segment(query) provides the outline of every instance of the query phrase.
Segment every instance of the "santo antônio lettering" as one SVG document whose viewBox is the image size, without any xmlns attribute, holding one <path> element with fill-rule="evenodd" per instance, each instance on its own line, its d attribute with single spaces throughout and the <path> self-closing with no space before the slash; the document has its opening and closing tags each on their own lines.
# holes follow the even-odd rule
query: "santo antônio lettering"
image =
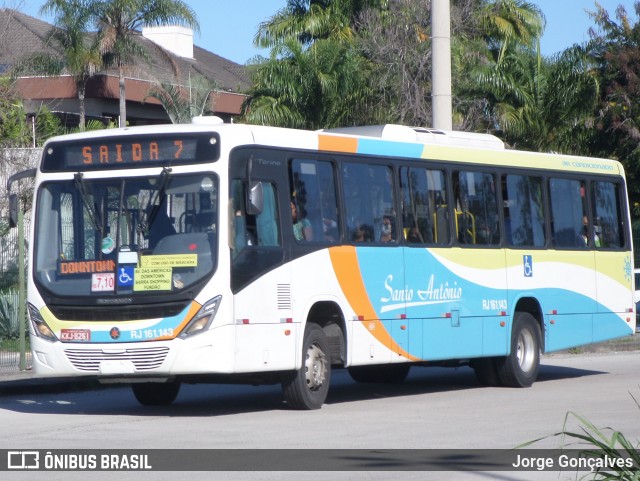
<svg viewBox="0 0 640 481">
<path fill-rule="evenodd" d="M 109 164 L 156 161 L 168 159 L 180 159 L 184 149 L 183 140 L 175 140 L 170 143 L 157 141 L 108 143 L 88 145 L 82 146 L 82 160 L 85 165 L 100 164 Z"/>
</svg>

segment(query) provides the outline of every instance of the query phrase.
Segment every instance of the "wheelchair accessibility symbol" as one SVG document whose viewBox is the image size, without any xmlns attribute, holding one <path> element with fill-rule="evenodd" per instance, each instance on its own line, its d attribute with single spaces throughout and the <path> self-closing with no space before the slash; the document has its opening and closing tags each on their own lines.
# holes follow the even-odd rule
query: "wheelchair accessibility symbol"
<svg viewBox="0 0 640 481">
<path fill-rule="evenodd" d="M 523 258 L 523 262 L 524 276 L 527 277 L 533 277 L 533 266 L 532 255 L 524 255 Z"/>
<path fill-rule="evenodd" d="M 124 267 L 118 267 L 118 286 L 122 286 L 124 287 L 129 286 L 133 286 L 134 282 L 134 266 L 126 266 Z"/>
</svg>

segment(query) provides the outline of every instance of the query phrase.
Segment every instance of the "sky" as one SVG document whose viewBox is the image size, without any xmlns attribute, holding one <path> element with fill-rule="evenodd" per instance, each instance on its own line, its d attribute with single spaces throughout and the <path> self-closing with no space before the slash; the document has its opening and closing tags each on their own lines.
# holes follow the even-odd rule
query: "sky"
<svg viewBox="0 0 640 481">
<path fill-rule="evenodd" d="M 286 5 L 287 0 L 185 0 L 195 12 L 200 24 L 200 32 L 194 33 L 194 43 L 200 47 L 240 64 L 245 64 L 249 59 L 258 54 L 268 56 L 268 51 L 256 49 L 253 45 L 253 39 L 259 24 L 269 18 Z M 588 29 L 595 26 L 585 10 L 595 11 L 595 0 L 528 0 L 540 7 L 546 18 L 546 29 L 541 41 L 542 52 L 546 57 L 557 53 L 576 43 L 581 43 L 589 39 Z M 46 0 L 0 0 L 0 6 L 16 9 L 49 22 L 51 18 L 43 18 L 37 13 Z M 622 4 L 635 20 L 633 5 L 635 0 L 597 0 L 615 19 L 615 8 Z"/>
</svg>

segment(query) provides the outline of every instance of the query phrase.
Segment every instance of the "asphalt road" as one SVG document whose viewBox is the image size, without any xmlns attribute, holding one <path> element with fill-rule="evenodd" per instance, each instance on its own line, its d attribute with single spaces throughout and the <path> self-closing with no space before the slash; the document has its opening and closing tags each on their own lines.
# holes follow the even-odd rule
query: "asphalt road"
<svg viewBox="0 0 640 481">
<path fill-rule="evenodd" d="M 640 399 L 640 352 L 544 355 L 538 382 L 528 389 L 488 388 L 479 386 L 471 369 L 414 368 L 406 382 L 400 385 L 355 384 L 344 371 L 336 371 L 327 404 L 317 411 L 290 411 L 282 402 L 279 386 L 185 385 L 173 406 L 150 408 L 138 405 L 129 389 L 124 387 L 48 392 L 1 393 L 0 398 L 0 449 L 131 449 L 166 449 L 170 452 L 181 449 L 269 449 L 286 450 L 355 449 L 376 450 L 399 449 L 450 449 L 455 450 L 508 449 L 539 438 L 536 448 L 557 448 L 562 440 L 552 435 L 564 429 L 575 430 L 581 428 L 571 412 L 582 415 L 598 427 L 620 429 L 635 445 L 640 438 L 640 410 L 633 398 Z M 93 472 L 90 479 L 145 480 L 166 480 L 317 479 L 406 479 L 503 480 L 576 479 L 576 472 L 393 472 L 383 471 L 333 472 L 317 471 L 301 473 L 261 471 L 248 460 L 237 472 L 195 472 L 186 467 L 178 472 Z M 0 473 L 2 479 L 87 479 L 87 473 L 60 472 Z"/>
</svg>

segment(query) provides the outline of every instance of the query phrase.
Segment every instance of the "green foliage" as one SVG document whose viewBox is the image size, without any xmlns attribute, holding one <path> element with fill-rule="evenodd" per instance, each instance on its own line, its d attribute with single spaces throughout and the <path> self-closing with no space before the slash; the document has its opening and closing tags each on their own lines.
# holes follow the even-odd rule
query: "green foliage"
<svg viewBox="0 0 640 481">
<path fill-rule="evenodd" d="M 16 99 L 0 98 L 0 143 L 5 147 L 15 148 L 32 147 L 34 142 L 34 133 L 35 135 L 35 145 L 40 146 L 51 136 L 63 133 L 60 121 L 49 109 L 43 105 L 35 115 L 35 126 L 32 122 L 32 118 L 27 119 L 27 114 L 21 101 Z"/>
<path fill-rule="evenodd" d="M 585 417 L 570 411 L 565 416 L 562 430 L 554 435 L 538 439 L 517 447 L 527 447 L 542 440 L 556 437 L 561 439 L 561 449 L 577 449 L 581 458 L 609 460 L 624 459 L 631 459 L 633 466 L 628 468 L 627 463 L 609 463 L 607 468 L 596 468 L 593 473 L 585 476 L 592 476 L 591 479 L 601 481 L 638 481 L 640 477 L 640 454 L 638 442 L 635 444 L 628 440 L 622 432 L 611 428 L 599 428 Z M 577 421 L 579 430 L 574 430 L 568 426 L 572 420 Z M 636 404 L 640 409 L 640 403 L 631 395 Z"/>
<path fill-rule="evenodd" d="M 190 78 L 190 84 L 187 89 L 167 82 L 163 82 L 151 88 L 146 98 L 151 97 L 159 100 L 173 123 L 190 123 L 193 117 L 204 115 L 213 112 L 216 96 L 215 92 L 218 88 L 217 84 L 200 75 Z"/>
<path fill-rule="evenodd" d="M 86 0 L 84 4 L 90 13 L 90 21 L 96 28 L 98 32 L 98 45 L 106 64 L 118 68 L 119 76 L 120 115 L 122 125 L 126 125 L 126 114 L 125 69 L 139 58 L 146 58 L 145 52 L 135 40 L 143 26 L 175 25 L 188 26 L 197 31 L 199 27 L 194 11 L 182 0 L 156 0 L 152 1 L 130 0 Z"/>
<path fill-rule="evenodd" d="M 4 290 L 0 292 L 0 338 L 8 338 L 15 334 L 12 320 L 18 316 L 14 315 L 17 313 L 17 306 L 14 302 L 18 299 L 17 293 L 13 290 Z"/>
</svg>

